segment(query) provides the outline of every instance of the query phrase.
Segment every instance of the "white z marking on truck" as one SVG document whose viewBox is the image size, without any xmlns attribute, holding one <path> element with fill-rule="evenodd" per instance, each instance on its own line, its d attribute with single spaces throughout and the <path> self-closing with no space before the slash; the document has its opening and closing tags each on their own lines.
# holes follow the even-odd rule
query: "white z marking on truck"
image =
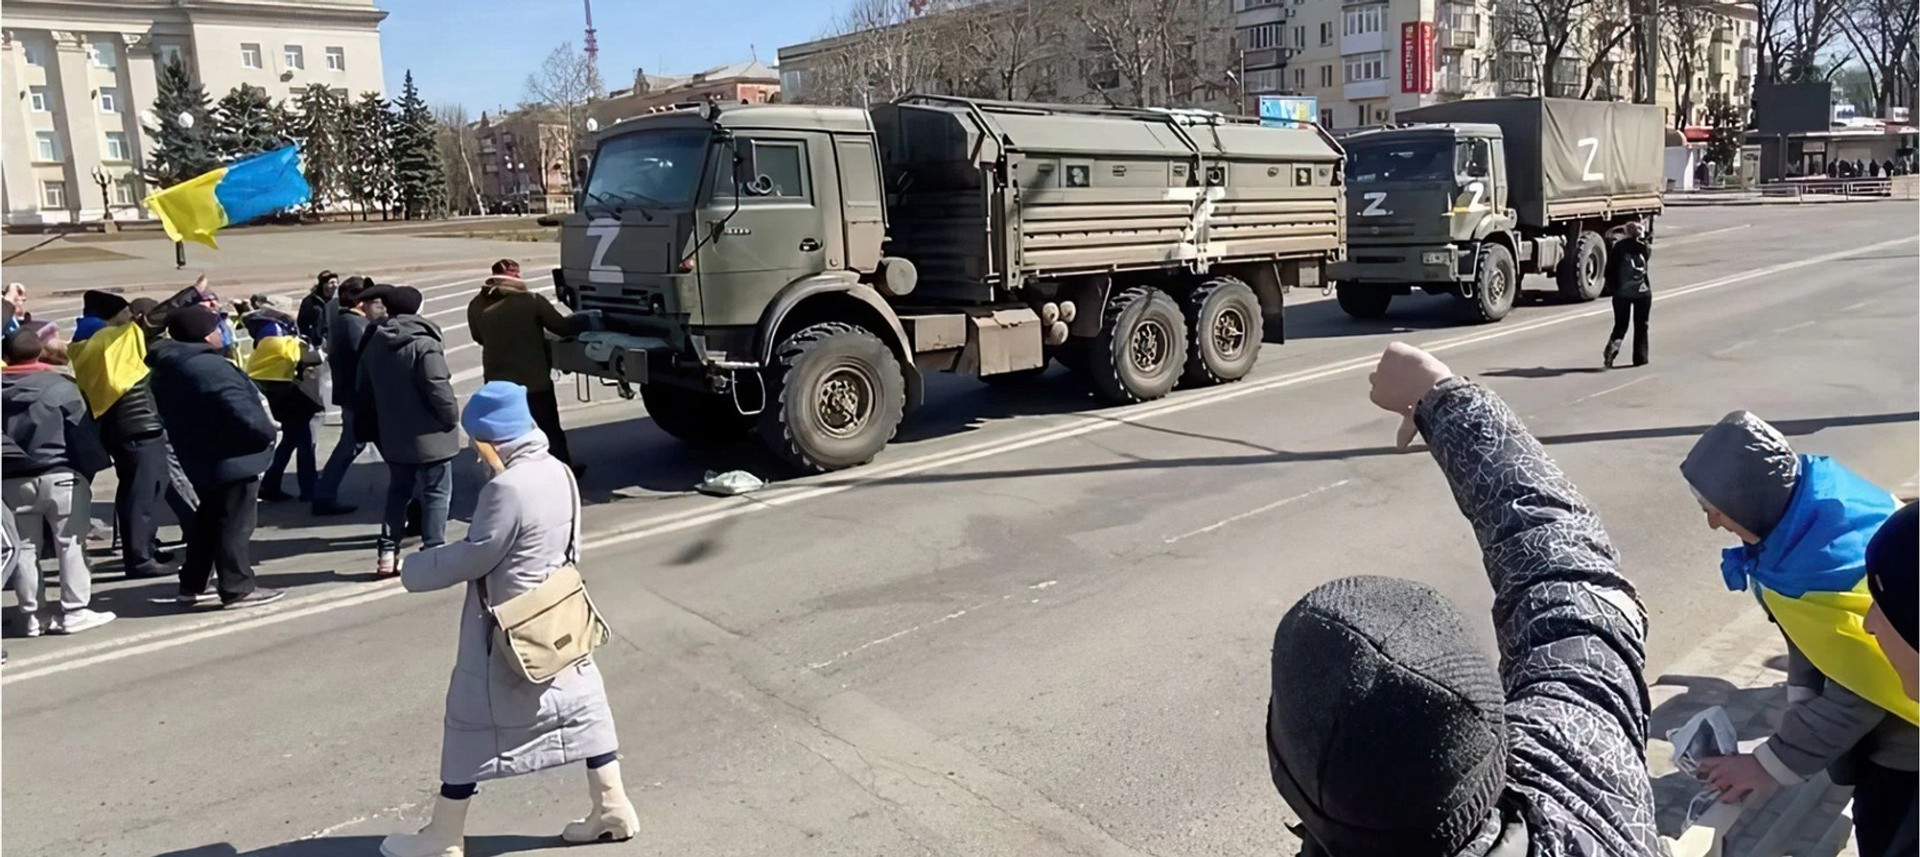
<svg viewBox="0 0 1920 857">
<path fill-rule="evenodd" d="M 1598 138 L 1582 138 L 1575 143 L 1578 147 L 1587 150 L 1582 175 L 1582 181 L 1596 182 L 1605 180 L 1604 173 L 1594 172 L 1593 165 L 1596 158 L 1599 146 Z"/>
<path fill-rule="evenodd" d="M 1369 217 L 1390 215 L 1392 211 L 1381 208 L 1387 197 L 1386 192 L 1363 192 L 1363 197 L 1368 203 L 1360 212 L 1361 216 Z"/>
<path fill-rule="evenodd" d="M 1475 181 L 1468 184 L 1466 189 L 1470 196 L 1466 210 L 1470 212 L 1484 210 L 1486 207 L 1483 201 L 1485 190 L 1484 182 Z"/>
<path fill-rule="evenodd" d="M 597 241 L 588 271 L 588 282 L 617 284 L 623 281 L 623 273 L 619 267 L 605 264 L 605 258 L 619 232 L 618 221 L 607 219 L 590 221 L 585 235 Z"/>
</svg>

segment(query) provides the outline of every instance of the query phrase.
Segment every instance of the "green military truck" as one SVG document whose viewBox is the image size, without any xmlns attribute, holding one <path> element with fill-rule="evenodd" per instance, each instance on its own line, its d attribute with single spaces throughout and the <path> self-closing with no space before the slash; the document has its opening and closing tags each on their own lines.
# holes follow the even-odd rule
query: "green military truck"
<svg viewBox="0 0 1920 857">
<path fill-rule="evenodd" d="M 1252 370 L 1262 339 L 1282 334 L 1282 291 L 1316 284 L 1343 247 L 1341 148 L 1319 128 L 1273 128 L 1208 112 L 1020 104 L 917 95 L 871 109 L 786 105 L 692 105 L 627 120 L 600 131 L 575 212 L 563 219 L 556 293 L 574 311 L 599 311 L 600 329 L 554 343 L 556 366 L 638 391 L 658 427 L 687 442 L 724 442 L 757 435 L 779 456 L 804 470 L 829 471 L 870 461 L 922 399 L 924 372 L 959 372 L 998 382 L 1032 378 L 1054 359 L 1087 376 L 1102 399 L 1120 404 L 1160 398 L 1175 386 L 1235 381 Z"/>
<path fill-rule="evenodd" d="M 1470 321 L 1496 322 L 1512 309 L 1525 274 L 1549 274 L 1564 299 L 1587 302 L 1602 294 L 1610 234 L 1630 220 L 1648 219 L 1662 211 L 1664 124 L 1662 110 L 1650 105 L 1540 98 L 1495 98 L 1458 101 L 1400 112 L 1407 124 L 1355 133 L 1341 140 L 1347 151 L 1349 258 L 1332 266 L 1339 306 L 1356 319 L 1383 317 L 1394 297 L 1414 290 L 1455 296 Z"/>
</svg>

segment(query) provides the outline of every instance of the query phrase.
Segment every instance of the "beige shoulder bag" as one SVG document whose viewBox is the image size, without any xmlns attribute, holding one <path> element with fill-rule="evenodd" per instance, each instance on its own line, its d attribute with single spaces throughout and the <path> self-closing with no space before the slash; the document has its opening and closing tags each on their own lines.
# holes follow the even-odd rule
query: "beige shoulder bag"
<svg viewBox="0 0 1920 857">
<path fill-rule="evenodd" d="M 491 639 L 494 652 L 530 683 L 544 683 L 591 656 L 592 652 L 610 639 L 610 633 L 590 597 L 576 565 L 580 526 L 580 498 L 571 470 L 564 466 L 572 496 L 572 523 L 565 559 L 540 586 L 497 605 L 491 603 L 484 575 L 479 580 L 479 597 L 496 625 Z"/>
</svg>

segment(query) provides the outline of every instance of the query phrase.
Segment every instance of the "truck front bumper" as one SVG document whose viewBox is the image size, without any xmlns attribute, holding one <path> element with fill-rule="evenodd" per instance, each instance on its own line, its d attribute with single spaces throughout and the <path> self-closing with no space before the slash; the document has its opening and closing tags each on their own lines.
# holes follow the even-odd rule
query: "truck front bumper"
<svg viewBox="0 0 1920 857">
<path fill-rule="evenodd" d="M 1471 257 L 1463 256 L 1455 245 L 1435 245 L 1351 246 L 1348 258 L 1331 264 L 1329 277 L 1336 282 L 1429 283 L 1462 281 L 1470 278 Z"/>
<path fill-rule="evenodd" d="M 655 360 L 670 361 L 673 351 L 666 339 L 602 331 L 580 333 L 577 337 L 552 341 L 551 348 L 554 366 L 563 371 L 637 384 L 647 383 L 652 373 L 651 366 Z"/>
</svg>

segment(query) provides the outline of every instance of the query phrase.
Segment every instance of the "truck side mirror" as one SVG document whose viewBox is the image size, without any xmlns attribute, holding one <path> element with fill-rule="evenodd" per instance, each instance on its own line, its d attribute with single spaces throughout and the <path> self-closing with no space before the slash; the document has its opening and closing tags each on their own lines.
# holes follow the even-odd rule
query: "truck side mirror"
<svg viewBox="0 0 1920 857">
<path fill-rule="evenodd" d="M 737 182 L 744 187 L 750 187 L 757 182 L 760 174 L 757 168 L 757 155 L 755 141 L 748 139 L 744 140 L 735 138 L 733 142 L 734 158 L 734 174 Z"/>
</svg>

